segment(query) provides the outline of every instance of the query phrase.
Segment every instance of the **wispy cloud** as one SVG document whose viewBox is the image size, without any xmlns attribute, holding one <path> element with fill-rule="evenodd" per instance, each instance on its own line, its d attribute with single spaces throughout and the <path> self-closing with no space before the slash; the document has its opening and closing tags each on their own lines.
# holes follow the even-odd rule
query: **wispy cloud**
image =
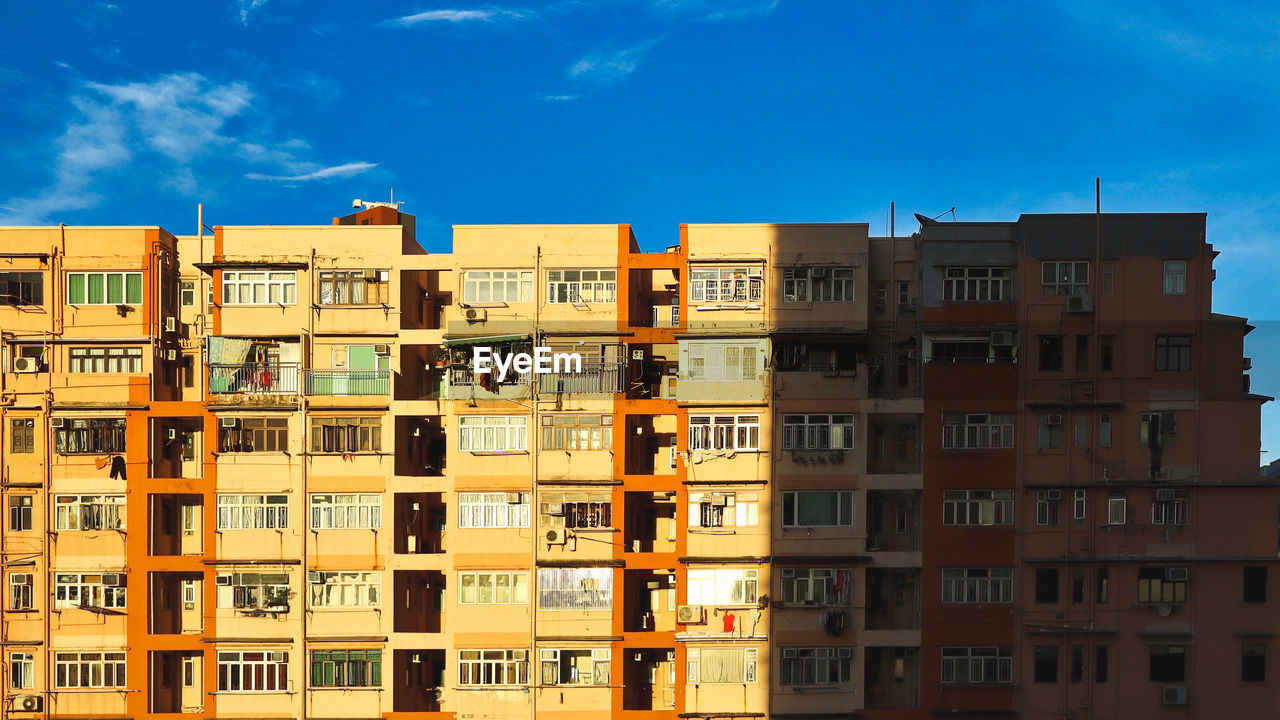
<svg viewBox="0 0 1280 720">
<path fill-rule="evenodd" d="M 235 0 L 235 9 L 237 18 L 242 25 L 248 25 L 250 16 L 256 11 L 267 4 L 268 0 Z"/>
<path fill-rule="evenodd" d="M 574 94 L 541 94 L 536 96 L 541 100 L 548 102 L 565 102 L 578 99 L 581 96 Z"/>
<path fill-rule="evenodd" d="M 658 36 L 626 48 L 610 50 L 599 50 L 588 54 L 571 65 L 568 71 L 570 77 L 579 81 L 600 84 L 607 84 L 616 82 L 634 73 L 645 59 L 648 53 L 663 38 Z"/>
<path fill-rule="evenodd" d="M 767 15 L 773 12 L 780 5 L 780 0 L 653 0 L 653 8 L 660 13 L 695 16 L 706 20 L 717 21 L 738 20 Z"/>
<path fill-rule="evenodd" d="M 103 202 L 102 188 L 120 169 L 130 168 L 130 175 L 184 194 L 194 194 L 202 188 L 202 178 L 225 177 L 229 160 L 276 171 L 251 173 L 267 180 L 301 182 L 353 176 L 373 168 L 374 163 L 356 162 L 330 166 L 314 161 L 312 148 L 303 140 L 276 141 L 270 118 L 256 108 L 258 97 L 246 82 L 214 82 L 198 73 L 173 73 L 145 80 L 117 83 L 84 82 L 66 100 L 73 112 L 54 144 L 53 177 L 47 186 L 36 192 L 0 203 L 0 224 L 40 224 L 61 213 L 92 208 Z M 232 133 L 233 122 L 240 130 Z"/>
<path fill-rule="evenodd" d="M 310 182 L 311 181 L 350 177 L 364 173 L 378 166 L 378 163 L 360 162 L 354 162 L 322 168 L 301 174 L 285 176 L 256 173 L 247 173 L 244 177 L 254 180 L 290 183 Z"/>
<path fill-rule="evenodd" d="M 517 20 L 531 17 L 534 13 L 528 10 L 496 8 L 491 7 L 474 9 L 440 9 L 424 11 L 386 20 L 381 25 L 408 28 L 436 24 L 488 23 L 506 20 Z"/>
</svg>

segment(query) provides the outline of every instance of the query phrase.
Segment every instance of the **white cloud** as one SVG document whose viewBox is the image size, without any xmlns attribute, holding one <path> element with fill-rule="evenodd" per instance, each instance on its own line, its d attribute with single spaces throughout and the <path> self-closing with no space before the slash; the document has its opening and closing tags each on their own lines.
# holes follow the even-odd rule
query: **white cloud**
<svg viewBox="0 0 1280 720">
<path fill-rule="evenodd" d="M 778 6 L 781 0 L 653 0 L 653 8 L 661 13 L 699 16 L 703 19 L 713 21 L 746 19 L 771 14 Z"/>
<path fill-rule="evenodd" d="M 247 26 L 250 16 L 257 10 L 266 5 L 268 0 L 235 0 L 235 6 L 236 14 L 240 23 Z"/>
<path fill-rule="evenodd" d="M 585 56 L 569 67 L 568 74 L 573 78 L 580 81 L 605 84 L 619 81 L 635 72 L 648 53 L 663 38 L 659 37 L 644 41 L 625 49 L 606 51 L 596 51 Z"/>
<path fill-rule="evenodd" d="M 574 94 L 542 94 L 537 96 L 540 99 L 547 102 L 564 102 L 578 99 L 581 96 Z"/>
<path fill-rule="evenodd" d="M 290 176 L 273 175 L 257 173 L 246 173 L 245 177 L 253 180 L 292 183 L 351 177 L 361 174 L 377 167 L 378 163 L 360 162 L 353 162 L 334 166 L 325 167 L 312 171 Z"/>
<path fill-rule="evenodd" d="M 443 23 L 459 24 L 464 23 L 488 23 L 503 20 L 516 20 L 529 17 L 531 12 L 523 10 L 492 8 L 482 9 L 439 9 L 420 12 L 384 21 L 383 25 L 409 28 L 424 25 Z"/>
</svg>

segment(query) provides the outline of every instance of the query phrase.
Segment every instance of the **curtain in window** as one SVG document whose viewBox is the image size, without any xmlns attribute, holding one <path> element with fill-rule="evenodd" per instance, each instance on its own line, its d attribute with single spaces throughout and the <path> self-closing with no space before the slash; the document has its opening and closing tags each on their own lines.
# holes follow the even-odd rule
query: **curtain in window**
<svg viewBox="0 0 1280 720">
<path fill-rule="evenodd" d="M 744 650 L 731 648 L 701 649 L 700 656 L 699 681 L 706 683 L 745 683 L 744 670 Z"/>
</svg>

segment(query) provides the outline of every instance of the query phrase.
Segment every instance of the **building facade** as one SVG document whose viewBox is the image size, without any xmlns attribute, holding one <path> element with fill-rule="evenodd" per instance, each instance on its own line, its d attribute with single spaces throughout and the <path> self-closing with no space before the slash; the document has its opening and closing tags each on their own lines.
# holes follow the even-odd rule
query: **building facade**
<svg viewBox="0 0 1280 720">
<path fill-rule="evenodd" d="M 455 226 L 452 253 L 426 254 L 415 240 L 413 216 L 376 206 L 320 226 L 215 227 L 212 235 L 175 236 L 159 228 L 0 228 L 0 431 L 3 435 L 3 705 L 8 717 L 454 718 L 1161 717 L 1275 716 L 1280 694 L 1266 667 L 1276 630 L 1277 484 L 1257 472 L 1259 397 L 1249 393 L 1243 319 L 1211 313 L 1212 257 L 1203 215 L 1027 215 L 1012 223 L 924 223 L 912 237 L 870 237 L 866 224 L 682 225 L 679 245 L 645 254 L 627 226 Z M 579 360 L 545 373 L 476 373 L 476 354 L 536 354 L 538 347 Z"/>
</svg>

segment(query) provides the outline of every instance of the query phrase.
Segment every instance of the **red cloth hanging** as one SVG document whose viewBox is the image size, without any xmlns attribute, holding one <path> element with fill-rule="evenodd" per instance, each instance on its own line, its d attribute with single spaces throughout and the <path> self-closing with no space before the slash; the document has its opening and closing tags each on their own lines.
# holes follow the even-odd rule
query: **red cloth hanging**
<svg viewBox="0 0 1280 720">
<path fill-rule="evenodd" d="M 726 613 L 723 617 L 723 631 L 726 633 L 730 633 L 733 631 L 734 627 L 735 616 L 730 613 Z"/>
</svg>

